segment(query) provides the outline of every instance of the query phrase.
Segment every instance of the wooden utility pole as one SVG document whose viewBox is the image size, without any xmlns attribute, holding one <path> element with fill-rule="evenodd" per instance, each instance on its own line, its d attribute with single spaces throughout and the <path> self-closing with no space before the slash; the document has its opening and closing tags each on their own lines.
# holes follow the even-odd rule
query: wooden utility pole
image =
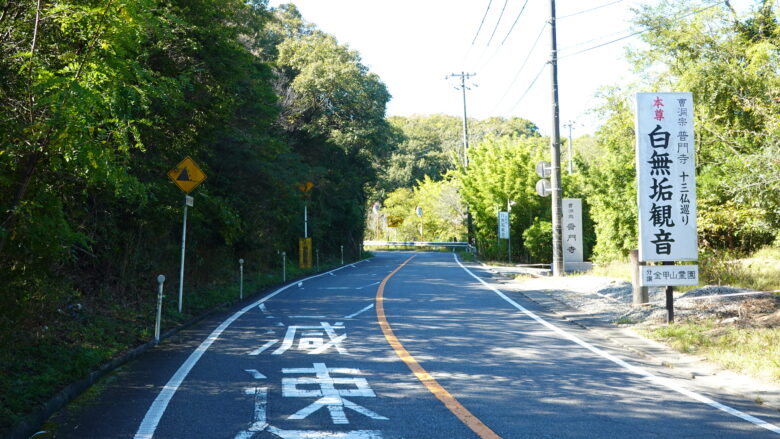
<svg viewBox="0 0 780 439">
<path fill-rule="evenodd" d="M 469 140 L 467 115 L 466 94 L 466 90 L 470 88 L 466 85 L 466 80 L 476 76 L 476 73 L 468 73 L 463 72 L 459 73 L 453 73 L 445 77 L 445 79 L 454 78 L 460 78 L 460 87 L 455 86 L 462 91 L 463 105 L 463 161 L 464 169 L 468 169 L 468 154 Z M 473 226 L 473 220 L 467 205 L 466 207 L 468 243 L 472 245 L 475 245 Z"/>
<path fill-rule="evenodd" d="M 562 230 L 562 198 L 560 156 L 560 128 L 557 69 L 557 46 L 555 0 L 550 0 L 551 52 L 552 110 L 551 163 L 552 172 L 551 179 L 553 242 L 553 276 L 560 276 L 564 274 Z"/>
</svg>

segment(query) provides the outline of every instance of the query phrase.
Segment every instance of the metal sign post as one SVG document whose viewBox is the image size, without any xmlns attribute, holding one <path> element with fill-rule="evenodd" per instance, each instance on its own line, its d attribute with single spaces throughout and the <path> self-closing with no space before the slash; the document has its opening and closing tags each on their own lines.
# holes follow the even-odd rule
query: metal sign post
<svg viewBox="0 0 780 439">
<path fill-rule="evenodd" d="M 206 175 L 194 161 L 189 157 L 185 157 L 176 167 L 168 171 L 167 175 L 174 184 L 185 193 L 185 201 L 183 215 L 183 221 L 180 276 L 178 302 L 178 312 L 181 313 L 183 308 L 183 295 L 184 267 L 186 243 L 187 208 L 194 206 L 194 198 L 187 195 L 193 190 L 201 184 L 206 179 Z"/>
<path fill-rule="evenodd" d="M 186 245 L 186 237 L 187 221 L 188 207 L 192 207 L 194 204 L 194 198 L 187 195 L 185 195 L 185 202 L 183 212 L 183 221 L 182 238 L 181 251 L 180 274 L 179 282 L 178 301 L 178 312 L 181 313 L 183 305 L 183 295 L 184 273 L 184 269 Z"/>
<path fill-rule="evenodd" d="M 423 212 L 422 208 L 418 205 L 415 210 L 416 211 L 416 215 L 420 218 L 420 240 L 423 240 L 423 222 L 422 218 Z"/>
<path fill-rule="evenodd" d="M 507 238 L 508 256 L 508 261 L 511 265 L 511 222 L 510 224 L 511 207 L 517 203 L 507 199 L 507 215 L 506 224 L 507 222 L 506 228 L 507 226 L 506 234 Z"/>
</svg>

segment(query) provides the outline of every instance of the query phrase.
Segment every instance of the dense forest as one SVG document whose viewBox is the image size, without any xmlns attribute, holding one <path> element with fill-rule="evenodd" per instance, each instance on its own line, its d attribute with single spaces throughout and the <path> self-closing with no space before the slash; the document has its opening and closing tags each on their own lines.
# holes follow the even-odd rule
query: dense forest
<svg viewBox="0 0 780 439">
<path fill-rule="evenodd" d="M 185 311 L 176 314 L 172 294 L 166 300 L 166 321 L 172 326 L 225 301 L 241 257 L 255 287 L 276 282 L 280 251 L 294 259 L 303 230 L 303 209 L 308 207 L 310 236 L 323 263 L 337 261 L 342 245 L 348 259 L 358 258 L 363 239 L 465 240 L 467 212 L 472 218 L 479 255 L 487 259 L 505 256 L 497 237 L 497 211 L 513 201 L 511 224 L 513 260 L 546 263 L 551 257 L 550 204 L 534 192 L 536 162 L 549 159 L 550 142 L 531 121 L 517 118 L 469 119 L 469 165 L 464 168 L 461 118 L 447 115 L 385 116 L 390 94 L 381 79 L 361 63 L 360 55 L 304 19 L 293 5 L 269 8 L 265 0 L 70 0 L 57 3 L 8 1 L 0 5 L 0 282 L 0 430 L 8 428 L 54 391 L 113 356 L 150 338 L 157 274 L 166 274 L 168 291 L 177 290 L 184 194 L 165 176 L 183 157 L 192 156 L 209 178 L 191 194 L 196 198 L 188 219 Z M 627 53 L 636 70 L 636 82 L 602 88 L 594 110 L 603 122 L 594 135 L 575 138 L 575 173 L 563 175 L 564 196 L 584 199 L 586 257 L 599 263 L 624 259 L 637 244 L 633 95 L 641 91 L 691 91 L 695 101 L 699 239 L 703 274 L 706 261 L 724 261 L 774 243 L 780 227 L 780 26 L 774 0 L 757 1 L 750 12 L 738 13 L 727 1 L 694 11 L 684 0 L 664 0 L 636 11 L 635 23 L 642 43 Z M 306 195 L 298 187 L 308 181 L 314 186 Z"/>
<path fill-rule="evenodd" d="M 40 391 L 54 390 L 125 348 L 148 339 L 153 324 L 157 274 L 167 275 L 166 290 L 177 290 L 182 227 L 183 194 L 165 174 L 188 155 L 204 170 L 208 179 L 191 194 L 195 199 L 188 218 L 184 313 L 170 318 L 178 322 L 208 307 L 198 295 L 235 281 L 240 257 L 250 278 L 278 270 L 280 250 L 294 258 L 303 229 L 304 203 L 309 211 L 309 236 L 313 237 L 318 257 L 336 261 L 343 245 L 346 259 L 357 258 L 362 240 L 367 190 L 375 185 L 376 169 L 389 158 L 394 131 L 384 116 L 390 95 L 381 80 L 361 63 L 360 55 L 305 21 L 293 5 L 270 10 L 264 1 L 216 0 L 74 0 L 62 2 L 7 1 L 0 5 L 0 244 L 0 408 L 1 430 L 41 399 Z M 315 185 L 305 198 L 298 186 L 308 181 Z M 166 298 L 167 311 L 176 306 Z"/>
</svg>

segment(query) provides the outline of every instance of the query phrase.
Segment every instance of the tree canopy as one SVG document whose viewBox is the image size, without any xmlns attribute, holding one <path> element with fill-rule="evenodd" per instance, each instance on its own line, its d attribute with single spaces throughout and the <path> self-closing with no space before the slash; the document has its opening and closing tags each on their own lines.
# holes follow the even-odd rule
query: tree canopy
<svg viewBox="0 0 780 439">
<path fill-rule="evenodd" d="M 57 310 L 77 301 L 97 312 L 109 302 L 144 309 L 153 293 L 149 285 L 160 272 L 177 278 L 181 232 L 182 193 L 164 175 L 187 155 L 193 158 L 209 177 L 195 192 L 188 225 L 187 285 L 194 290 L 231 279 L 239 256 L 256 272 L 276 261 L 277 250 L 297 254 L 297 239 L 303 235 L 303 206 L 308 203 L 310 232 L 323 255 L 337 253 L 343 244 L 348 255 L 356 256 L 362 241 L 367 190 L 375 185 L 376 170 L 389 154 L 393 131 L 385 118 L 385 106 L 390 96 L 381 80 L 362 63 L 358 54 L 303 19 L 292 4 L 269 10 L 265 1 L 215 0 L 72 0 L 57 2 L 7 2 L 0 10 L 0 110 L 0 223 L 0 329 L 6 341 L 43 325 L 56 326 Z M 315 186 L 306 198 L 297 186 L 310 181 Z"/>
</svg>

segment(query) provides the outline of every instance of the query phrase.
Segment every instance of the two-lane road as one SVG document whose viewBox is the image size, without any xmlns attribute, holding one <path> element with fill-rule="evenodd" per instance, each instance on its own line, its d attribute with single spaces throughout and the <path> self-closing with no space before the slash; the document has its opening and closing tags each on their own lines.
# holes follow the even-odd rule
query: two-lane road
<svg viewBox="0 0 780 439">
<path fill-rule="evenodd" d="M 58 437 L 65 438 L 338 438 L 349 439 L 410 438 L 695 438 L 744 438 L 779 437 L 780 416 L 753 403 L 721 395 L 703 394 L 691 384 L 665 376 L 666 372 L 632 357 L 580 328 L 557 319 L 519 295 L 502 291 L 479 269 L 462 265 L 452 254 L 392 252 L 295 283 L 180 335 L 178 341 L 165 343 L 110 378 L 98 395 L 55 416 Z"/>
</svg>

